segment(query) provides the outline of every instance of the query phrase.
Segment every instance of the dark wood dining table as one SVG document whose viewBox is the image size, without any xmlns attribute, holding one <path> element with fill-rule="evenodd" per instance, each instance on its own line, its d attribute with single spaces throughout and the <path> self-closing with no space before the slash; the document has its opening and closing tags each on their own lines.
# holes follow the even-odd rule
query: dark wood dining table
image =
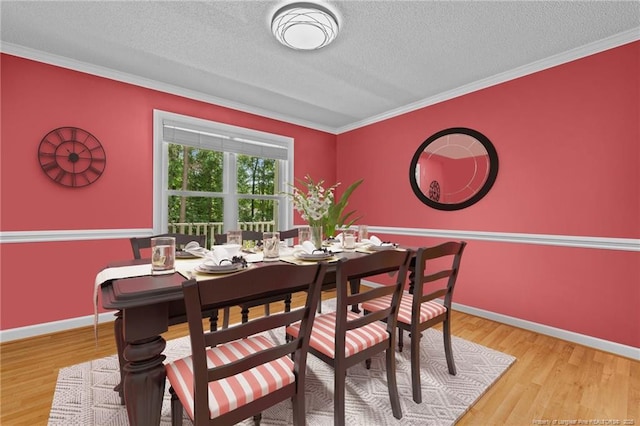
<svg viewBox="0 0 640 426">
<path fill-rule="evenodd" d="M 129 422 L 132 426 L 151 425 L 159 425 L 165 385 L 164 351 L 166 343 L 161 334 L 167 331 L 171 325 L 187 322 L 181 285 L 187 278 L 177 272 L 166 275 L 151 275 L 109 280 L 101 284 L 100 289 L 103 308 L 118 310 L 114 326 L 116 340 L 121 367 L 121 383 L 117 388 L 126 406 Z M 323 289 L 335 288 L 335 267 L 330 264 Z M 140 259 L 109 263 L 108 267 L 116 267 L 150 263 L 149 259 Z M 336 256 L 349 258 L 368 255 L 357 251 L 337 253 Z M 358 292 L 360 287 L 360 279 L 350 282 L 351 292 Z M 270 297 L 266 293 L 263 298 L 247 302 L 257 306 Z M 252 267 L 266 267 L 277 262 L 257 262 Z M 216 312 L 219 307 L 210 307 Z"/>
</svg>

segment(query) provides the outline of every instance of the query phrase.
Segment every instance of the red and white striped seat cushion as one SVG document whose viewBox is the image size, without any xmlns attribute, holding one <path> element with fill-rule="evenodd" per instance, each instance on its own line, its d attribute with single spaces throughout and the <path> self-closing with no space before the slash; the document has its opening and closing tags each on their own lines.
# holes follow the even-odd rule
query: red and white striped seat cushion
<svg viewBox="0 0 640 426">
<path fill-rule="evenodd" d="M 419 323 L 427 321 L 439 315 L 446 313 L 447 309 L 444 305 L 434 301 L 429 301 L 421 304 Z M 398 321 L 407 324 L 411 324 L 411 316 L 413 300 L 413 295 L 405 291 L 402 296 L 398 314 Z M 363 303 L 362 308 L 366 311 L 372 312 L 387 308 L 391 304 L 392 296 L 388 295 Z"/>
<path fill-rule="evenodd" d="M 293 361 L 286 356 L 230 377 L 209 383 L 209 390 L 208 395 L 210 414 L 210 418 L 214 418 L 233 410 L 294 382 Z M 262 336 L 253 336 L 213 348 L 208 348 L 206 352 L 208 367 L 224 365 L 275 345 L 269 339 Z M 167 376 L 171 385 L 174 389 L 190 418 L 193 419 L 194 406 L 193 395 L 193 370 L 192 357 L 188 356 L 166 365 Z"/>
<path fill-rule="evenodd" d="M 383 322 L 374 322 L 359 328 L 347 331 L 345 345 L 345 358 L 386 340 L 390 337 Z M 313 329 L 310 338 L 310 346 L 330 357 L 335 359 L 336 312 L 332 312 L 327 314 L 317 315 L 314 320 Z M 297 337 L 299 332 L 300 322 L 287 326 L 286 332 L 292 336 Z M 350 320 L 359 318 L 359 315 L 348 310 L 347 317 Z"/>
</svg>

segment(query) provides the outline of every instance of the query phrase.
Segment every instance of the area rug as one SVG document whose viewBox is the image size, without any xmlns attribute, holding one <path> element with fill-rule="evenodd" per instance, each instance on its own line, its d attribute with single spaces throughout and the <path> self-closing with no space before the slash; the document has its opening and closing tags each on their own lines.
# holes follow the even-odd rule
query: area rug
<svg viewBox="0 0 640 426">
<path fill-rule="evenodd" d="M 453 336 L 452 343 L 457 372 L 456 376 L 449 376 L 444 353 L 442 334 L 440 330 L 426 330 L 421 343 L 422 404 L 414 403 L 412 397 L 408 337 L 405 333 L 405 350 L 396 353 L 398 385 L 403 416 L 401 420 L 394 419 L 391 410 L 387 386 L 384 353 L 373 358 L 370 371 L 361 364 L 348 369 L 346 383 L 346 424 L 351 426 L 416 425 L 452 425 L 496 382 L 515 361 L 514 357 Z M 107 357 L 61 369 L 58 377 L 48 425 L 109 426 L 128 425 L 126 410 L 119 403 L 119 397 L 113 389 L 119 380 L 117 355 Z M 306 387 L 306 419 L 309 426 L 333 426 L 333 369 L 309 354 Z M 291 401 L 285 401 L 262 413 L 262 425 L 292 425 Z M 188 337 L 168 341 L 164 352 L 168 361 L 190 354 Z M 163 403 L 161 425 L 170 426 L 170 397 L 166 389 Z M 330 310 L 333 301 L 323 302 L 323 311 Z M 271 338 L 283 339 L 283 333 L 270 332 Z M 183 425 L 193 425 L 185 416 Z M 242 425 L 253 425 L 253 420 L 246 420 Z"/>
</svg>

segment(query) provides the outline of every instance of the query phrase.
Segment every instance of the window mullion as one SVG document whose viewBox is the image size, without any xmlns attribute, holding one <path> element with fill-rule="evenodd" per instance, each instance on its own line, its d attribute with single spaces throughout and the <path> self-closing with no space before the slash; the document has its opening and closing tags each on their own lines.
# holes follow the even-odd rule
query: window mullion
<svg viewBox="0 0 640 426">
<path fill-rule="evenodd" d="M 238 225 L 237 192 L 236 154 L 225 152 L 223 158 L 223 173 L 224 209 L 224 230 L 232 230 L 237 229 Z"/>
</svg>

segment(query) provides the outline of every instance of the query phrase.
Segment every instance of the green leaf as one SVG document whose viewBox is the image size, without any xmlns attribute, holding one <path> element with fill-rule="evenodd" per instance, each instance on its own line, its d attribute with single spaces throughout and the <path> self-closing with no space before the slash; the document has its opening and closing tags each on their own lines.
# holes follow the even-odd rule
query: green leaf
<svg viewBox="0 0 640 426">
<path fill-rule="evenodd" d="M 336 228 L 345 226 L 349 226 L 362 217 L 361 216 L 347 222 L 350 216 L 356 212 L 354 210 L 344 214 L 343 213 L 348 203 L 348 199 L 356 188 L 362 183 L 364 179 L 360 179 L 349 186 L 342 194 L 339 200 L 331 206 L 324 224 L 324 233 L 326 237 L 330 237 L 334 235 Z"/>
</svg>

